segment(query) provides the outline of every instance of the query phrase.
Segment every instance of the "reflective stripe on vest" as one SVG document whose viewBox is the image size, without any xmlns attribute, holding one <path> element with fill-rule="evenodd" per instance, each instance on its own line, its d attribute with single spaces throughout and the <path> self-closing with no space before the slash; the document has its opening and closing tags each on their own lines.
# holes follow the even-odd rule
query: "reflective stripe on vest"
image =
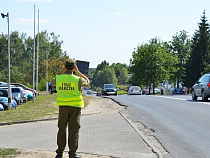
<svg viewBox="0 0 210 158">
<path fill-rule="evenodd" d="M 57 105 L 60 106 L 69 106 L 80 107 L 78 108 L 84 107 L 84 103 L 83 98 L 81 92 L 78 87 L 79 77 L 72 75 L 65 74 L 63 75 L 57 75 L 56 77 L 56 81 L 57 99 Z"/>
</svg>

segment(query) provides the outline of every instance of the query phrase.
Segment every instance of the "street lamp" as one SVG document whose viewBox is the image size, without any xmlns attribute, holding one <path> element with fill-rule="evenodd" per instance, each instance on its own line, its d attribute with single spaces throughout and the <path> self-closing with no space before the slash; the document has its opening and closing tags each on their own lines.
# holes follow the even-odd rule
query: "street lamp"
<svg viewBox="0 0 210 158">
<path fill-rule="evenodd" d="M 9 27 L 9 12 L 6 13 L 8 14 L 5 14 L 1 13 L 2 18 L 3 18 L 7 17 L 8 25 L 8 74 L 9 72 L 8 76 L 9 74 L 8 88 L 8 109 L 11 109 L 11 93 L 10 78 L 10 42 Z"/>
<path fill-rule="evenodd" d="M 43 47 L 43 48 L 46 52 L 46 95 L 48 95 L 48 54 L 47 47 Z"/>
</svg>

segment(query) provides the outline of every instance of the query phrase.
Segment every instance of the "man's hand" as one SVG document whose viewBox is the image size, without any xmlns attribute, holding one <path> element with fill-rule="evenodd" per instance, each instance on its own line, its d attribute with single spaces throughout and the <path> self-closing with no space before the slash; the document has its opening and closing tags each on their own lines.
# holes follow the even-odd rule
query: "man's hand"
<svg viewBox="0 0 210 158">
<path fill-rule="evenodd" d="M 78 73 L 79 73 L 79 69 L 78 69 L 77 65 L 76 65 L 73 70 L 74 71 Z"/>
<path fill-rule="evenodd" d="M 59 73 L 59 75 L 63 74 L 67 69 L 64 65 Z"/>
</svg>

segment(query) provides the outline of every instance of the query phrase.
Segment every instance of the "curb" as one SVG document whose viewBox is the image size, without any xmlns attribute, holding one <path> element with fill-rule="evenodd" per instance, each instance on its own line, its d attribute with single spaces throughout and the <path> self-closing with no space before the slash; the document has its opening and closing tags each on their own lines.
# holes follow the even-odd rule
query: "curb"
<svg viewBox="0 0 210 158">
<path fill-rule="evenodd" d="M 12 122 L 8 122 L 0 123 L 0 126 L 12 125 L 17 124 L 29 123 L 36 122 L 47 121 L 56 120 L 59 118 L 47 118 L 49 119 L 44 119 L 30 120 L 22 121 Z"/>
<path fill-rule="evenodd" d="M 163 158 L 163 154 L 158 150 L 159 149 L 152 144 L 154 143 L 151 143 L 149 139 L 139 130 L 137 126 L 128 119 L 127 118 L 121 111 L 118 111 L 119 114 L 124 118 L 127 123 L 128 121 L 128 123 L 137 133 L 143 140 L 152 150 L 157 156 L 159 158 Z M 127 106 L 128 107 L 127 105 L 123 105 L 123 104 L 117 101 L 112 98 L 106 97 L 103 98 L 108 98 L 115 102 L 121 106 L 124 106 L 126 110 Z"/>
<path fill-rule="evenodd" d="M 137 133 L 143 140 L 152 150 L 158 157 L 159 158 L 163 158 L 163 154 L 158 150 L 159 149 L 155 147 L 143 133 L 139 130 L 137 126 L 128 119 L 126 117 L 121 111 L 118 112 L 128 123 Z"/>
</svg>

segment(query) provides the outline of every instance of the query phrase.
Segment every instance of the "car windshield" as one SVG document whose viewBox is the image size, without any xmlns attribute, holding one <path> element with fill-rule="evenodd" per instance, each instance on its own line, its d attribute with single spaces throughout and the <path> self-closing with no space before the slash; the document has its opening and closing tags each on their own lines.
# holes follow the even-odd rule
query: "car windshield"
<svg viewBox="0 0 210 158">
<path fill-rule="evenodd" d="M 181 88 L 177 88 L 176 90 L 177 92 L 181 92 L 183 90 Z"/>
<path fill-rule="evenodd" d="M 137 87 L 132 87 L 133 90 L 139 90 L 141 88 L 139 87 L 135 86 Z"/>
<path fill-rule="evenodd" d="M 114 88 L 114 85 L 105 85 L 105 88 Z"/>
</svg>

